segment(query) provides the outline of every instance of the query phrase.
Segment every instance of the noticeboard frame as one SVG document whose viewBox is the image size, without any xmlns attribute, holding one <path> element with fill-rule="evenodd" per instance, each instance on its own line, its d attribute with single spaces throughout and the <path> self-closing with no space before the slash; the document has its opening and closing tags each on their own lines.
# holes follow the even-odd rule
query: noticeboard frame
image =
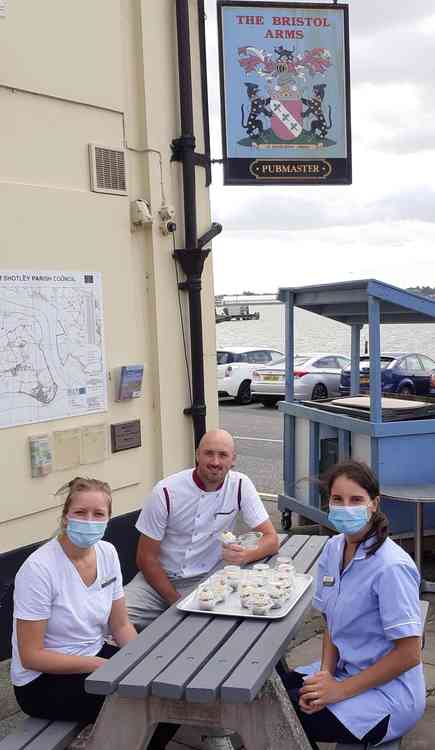
<svg viewBox="0 0 435 750">
<path fill-rule="evenodd" d="M 221 121 L 224 176 L 224 185 L 263 185 L 350 185 L 352 181 L 351 118 L 350 93 L 349 11 L 349 4 L 276 2 L 239 2 L 235 0 L 217 0 Z M 250 15 L 250 9 L 257 10 L 301 11 L 335 11 L 341 19 L 342 43 L 341 63 L 343 75 L 337 85 L 341 85 L 340 93 L 342 97 L 342 124 L 343 134 L 341 140 L 344 155 L 329 158 L 327 153 L 320 154 L 322 146 L 307 146 L 301 150 L 313 150 L 313 156 L 272 156 L 265 158 L 261 152 L 265 147 L 261 142 L 258 147 L 259 155 L 235 156 L 230 152 L 228 125 L 229 121 L 227 101 L 228 87 L 226 86 L 224 57 L 225 53 L 223 12 L 225 8 L 242 8 L 245 15 Z M 282 141 L 284 149 L 293 150 L 288 141 Z M 285 46 L 278 38 L 275 43 L 280 46 Z M 316 78 L 315 83 L 322 83 L 322 78 Z"/>
</svg>

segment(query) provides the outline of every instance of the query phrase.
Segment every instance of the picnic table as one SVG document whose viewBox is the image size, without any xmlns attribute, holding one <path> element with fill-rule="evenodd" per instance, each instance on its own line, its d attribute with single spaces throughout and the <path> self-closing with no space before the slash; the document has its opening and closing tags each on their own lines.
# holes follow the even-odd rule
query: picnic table
<svg viewBox="0 0 435 750">
<path fill-rule="evenodd" d="M 312 584 L 290 612 L 281 620 L 253 619 L 217 616 L 212 613 L 192 614 L 180 611 L 173 605 L 131 642 L 86 680 L 86 691 L 107 696 L 88 745 L 88 750 L 145 750 L 157 722 L 167 722 L 196 727 L 233 730 L 238 732 L 248 750 L 310 750 L 310 746 L 280 680 L 273 672 L 275 665 L 284 654 L 310 607 L 313 590 Z M 327 540 L 326 536 L 295 535 L 283 541 L 279 553 L 291 555 L 297 572 L 314 574 L 318 558 Z"/>
</svg>

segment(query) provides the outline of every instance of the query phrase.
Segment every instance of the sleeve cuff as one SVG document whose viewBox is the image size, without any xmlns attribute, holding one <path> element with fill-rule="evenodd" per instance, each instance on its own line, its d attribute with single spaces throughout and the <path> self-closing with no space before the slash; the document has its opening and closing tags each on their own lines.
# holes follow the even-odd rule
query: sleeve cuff
<svg viewBox="0 0 435 750">
<path fill-rule="evenodd" d="M 321 599 L 317 597 L 314 597 L 312 601 L 312 606 L 319 611 L 323 613 L 324 612 L 324 608 L 323 603 Z"/>
<path fill-rule="evenodd" d="M 385 636 L 390 640 L 394 640 L 407 637 L 417 636 L 421 637 L 422 633 L 421 623 L 417 620 L 410 620 L 397 623 L 390 626 L 384 627 Z"/>
</svg>

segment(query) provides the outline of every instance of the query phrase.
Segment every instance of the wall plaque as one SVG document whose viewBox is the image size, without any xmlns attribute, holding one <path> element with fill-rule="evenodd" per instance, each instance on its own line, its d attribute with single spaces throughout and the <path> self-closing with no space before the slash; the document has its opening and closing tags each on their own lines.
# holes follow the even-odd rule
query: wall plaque
<svg viewBox="0 0 435 750">
<path fill-rule="evenodd" d="M 134 448 L 141 447 L 141 428 L 140 419 L 110 425 L 111 427 L 111 449 L 113 453 Z"/>
</svg>

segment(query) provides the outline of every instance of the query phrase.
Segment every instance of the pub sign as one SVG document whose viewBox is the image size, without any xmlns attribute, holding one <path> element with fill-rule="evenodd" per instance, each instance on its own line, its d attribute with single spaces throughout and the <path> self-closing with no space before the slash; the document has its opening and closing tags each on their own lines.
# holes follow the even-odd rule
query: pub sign
<svg viewBox="0 0 435 750">
<path fill-rule="evenodd" d="M 244 3 L 227 0 L 218 0 L 218 12 L 224 180 L 225 185 L 351 184 L 351 165 L 348 6 L 344 4 L 270 3 Z"/>
</svg>

